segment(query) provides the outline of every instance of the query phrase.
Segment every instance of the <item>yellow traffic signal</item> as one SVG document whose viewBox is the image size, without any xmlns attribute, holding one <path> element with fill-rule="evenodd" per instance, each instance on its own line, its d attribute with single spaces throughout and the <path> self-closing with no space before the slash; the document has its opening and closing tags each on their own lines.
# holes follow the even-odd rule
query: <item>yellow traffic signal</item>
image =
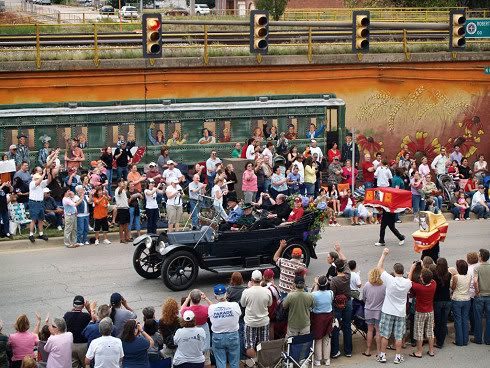
<svg viewBox="0 0 490 368">
<path fill-rule="evenodd" d="M 365 53 L 369 52 L 370 30 L 370 11 L 354 11 L 353 14 L 352 44 L 352 51 L 356 53 Z"/>
<path fill-rule="evenodd" d="M 465 14 L 465 10 L 450 10 L 450 41 L 449 50 L 452 51 L 464 49 L 466 45 L 465 32 L 466 34 L 465 25 L 466 19 Z"/>
<path fill-rule="evenodd" d="M 258 54 L 267 54 L 268 49 L 269 27 L 269 16 L 268 11 L 256 10 L 252 10 L 250 16 L 250 52 Z"/>
<path fill-rule="evenodd" d="M 162 57 L 162 32 L 161 27 L 162 23 L 161 14 L 143 14 L 142 22 L 143 30 L 143 54 L 144 58 L 157 58 Z"/>
</svg>

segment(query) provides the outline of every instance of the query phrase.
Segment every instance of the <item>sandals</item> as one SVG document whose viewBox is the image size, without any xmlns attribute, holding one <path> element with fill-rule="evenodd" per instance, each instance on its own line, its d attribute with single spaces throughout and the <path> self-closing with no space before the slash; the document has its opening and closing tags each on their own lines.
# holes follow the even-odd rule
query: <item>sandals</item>
<svg viewBox="0 0 490 368">
<path fill-rule="evenodd" d="M 409 356 L 417 358 L 422 358 L 422 356 L 419 356 L 414 353 L 416 352 L 411 352 L 413 353 L 409 354 Z"/>
<path fill-rule="evenodd" d="M 389 350 L 396 350 L 396 348 L 392 345 L 388 345 L 387 348 Z"/>
<path fill-rule="evenodd" d="M 432 352 L 428 351 L 427 354 L 428 355 L 431 357 L 434 357 L 436 355 Z"/>
<path fill-rule="evenodd" d="M 370 357 L 371 355 L 372 354 L 367 354 L 364 352 L 362 352 L 362 356 L 363 355 L 367 357 Z"/>
</svg>

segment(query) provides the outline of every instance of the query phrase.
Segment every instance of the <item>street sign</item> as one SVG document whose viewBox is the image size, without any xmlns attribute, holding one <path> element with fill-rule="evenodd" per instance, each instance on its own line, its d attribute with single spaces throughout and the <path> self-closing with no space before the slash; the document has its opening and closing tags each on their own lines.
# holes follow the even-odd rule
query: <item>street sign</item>
<svg viewBox="0 0 490 368">
<path fill-rule="evenodd" d="M 490 19 L 467 19 L 465 27 L 466 27 L 466 38 L 490 38 Z"/>
</svg>

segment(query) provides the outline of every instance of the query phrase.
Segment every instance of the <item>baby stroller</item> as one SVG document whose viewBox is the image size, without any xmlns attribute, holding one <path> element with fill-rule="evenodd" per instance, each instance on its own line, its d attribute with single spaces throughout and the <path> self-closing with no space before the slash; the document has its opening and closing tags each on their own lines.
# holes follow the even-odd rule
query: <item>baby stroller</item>
<svg viewBox="0 0 490 368">
<path fill-rule="evenodd" d="M 446 174 L 442 174 L 437 177 L 438 184 L 441 189 L 444 203 L 452 203 L 454 199 L 454 193 L 456 189 L 456 185 L 453 179 L 450 175 Z"/>
<path fill-rule="evenodd" d="M 368 327 L 364 317 L 364 302 L 353 297 L 352 302 L 352 319 L 351 326 L 353 335 L 359 333 L 366 340 Z"/>
</svg>

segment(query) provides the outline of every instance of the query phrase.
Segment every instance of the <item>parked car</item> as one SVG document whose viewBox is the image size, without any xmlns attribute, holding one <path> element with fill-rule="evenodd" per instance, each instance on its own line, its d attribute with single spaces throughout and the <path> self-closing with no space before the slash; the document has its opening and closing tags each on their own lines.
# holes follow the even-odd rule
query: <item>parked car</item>
<svg viewBox="0 0 490 368">
<path fill-rule="evenodd" d="M 312 228 L 318 212 L 311 212 L 306 214 L 297 222 L 284 226 L 254 229 L 254 225 L 249 230 L 233 231 L 217 231 L 209 226 L 204 226 L 199 230 L 167 233 L 163 232 L 158 236 L 154 234 L 145 234 L 135 239 L 133 243 L 136 248 L 133 255 L 133 265 L 137 273 L 141 276 L 148 279 L 154 279 L 161 276 L 165 285 L 173 291 L 181 291 L 190 288 L 198 276 L 199 269 L 207 270 L 216 273 L 231 273 L 237 271 L 244 272 L 274 267 L 273 256 L 279 245 L 279 240 L 286 239 L 287 246 L 281 256 L 290 258 L 292 249 L 297 247 L 302 249 L 303 255 L 303 261 L 307 266 L 312 258 L 317 258 L 315 251 L 317 236 L 308 236 L 318 234 L 318 230 Z"/>
<path fill-rule="evenodd" d="M 110 15 L 114 15 L 115 13 L 114 7 L 110 6 L 107 5 L 100 8 L 100 14 Z"/>
<path fill-rule="evenodd" d="M 181 7 L 175 7 L 177 8 L 172 8 L 165 11 L 164 14 L 167 16 L 189 16 L 190 12 L 186 9 Z"/>
<path fill-rule="evenodd" d="M 136 7 L 132 6 L 123 6 L 121 9 L 121 16 L 124 18 L 138 18 L 138 11 Z"/>
<path fill-rule="evenodd" d="M 43 5 L 51 5 L 51 0 L 40 0 L 40 4 Z"/>
<path fill-rule="evenodd" d="M 198 15 L 208 15 L 210 14 L 210 10 L 207 4 L 195 4 L 195 14 Z"/>
<path fill-rule="evenodd" d="M 5 1 L 1 0 L 0 3 L 0 12 L 4 12 L 6 10 Z"/>
</svg>

